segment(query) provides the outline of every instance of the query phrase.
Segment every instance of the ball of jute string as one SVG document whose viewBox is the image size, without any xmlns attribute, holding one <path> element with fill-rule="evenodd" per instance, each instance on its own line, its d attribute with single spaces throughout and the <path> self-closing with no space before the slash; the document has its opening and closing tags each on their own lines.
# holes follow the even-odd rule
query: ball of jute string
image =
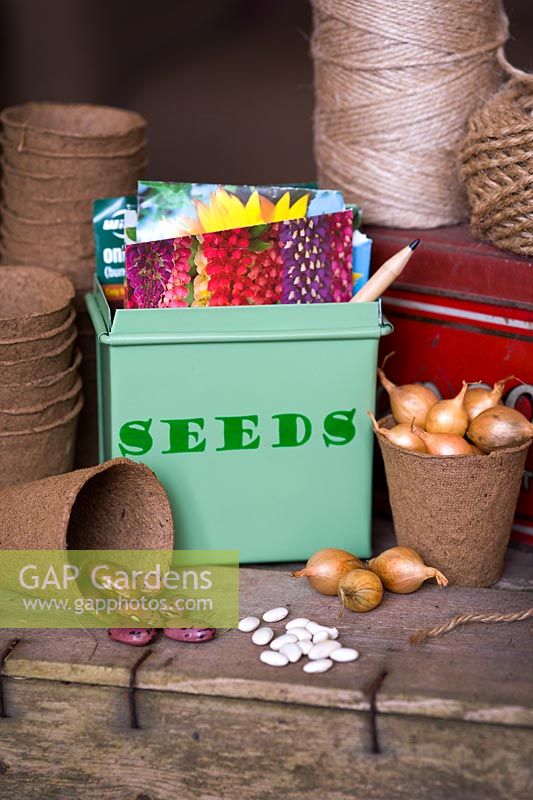
<svg viewBox="0 0 533 800">
<path fill-rule="evenodd" d="M 466 189 L 471 210 L 471 226 L 473 234 L 481 240 L 487 240 L 501 248 L 525 256 L 533 256 L 533 76 L 507 67 L 513 76 L 503 88 L 470 118 L 467 133 L 460 150 L 460 175 Z"/>
<path fill-rule="evenodd" d="M 467 202 L 457 174 L 457 152 L 469 115 L 496 91 L 502 80 L 495 53 L 508 37 L 508 25 L 500 0 L 360 0 L 313 0 L 314 28 L 311 47 L 315 68 L 314 145 L 320 186 L 342 189 L 347 199 L 362 205 L 366 222 L 401 227 L 433 227 L 460 222 L 467 217 Z"/>
</svg>

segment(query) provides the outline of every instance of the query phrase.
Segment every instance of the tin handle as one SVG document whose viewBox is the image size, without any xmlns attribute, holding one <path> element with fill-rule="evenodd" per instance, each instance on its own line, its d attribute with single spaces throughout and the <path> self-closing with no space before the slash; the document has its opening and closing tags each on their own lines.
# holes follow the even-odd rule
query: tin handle
<svg viewBox="0 0 533 800">
<path fill-rule="evenodd" d="M 378 302 L 378 321 L 380 329 L 380 337 L 386 336 L 393 332 L 394 327 L 383 314 L 382 307 L 382 302 L 380 298 L 377 302 Z"/>
</svg>

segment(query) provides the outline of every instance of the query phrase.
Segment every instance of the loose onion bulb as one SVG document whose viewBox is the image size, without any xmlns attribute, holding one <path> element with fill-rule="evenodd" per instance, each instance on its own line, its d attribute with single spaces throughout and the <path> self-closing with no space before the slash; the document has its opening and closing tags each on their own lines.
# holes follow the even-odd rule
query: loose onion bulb
<svg viewBox="0 0 533 800">
<path fill-rule="evenodd" d="M 464 380 L 462 388 L 457 396 L 451 399 L 441 400 L 434 404 L 430 409 L 427 415 L 425 427 L 428 433 L 439 433 L 454 434 L 461 437 L 465 435 L 468 425 L 468 416 L 466 411 L 463 406 L 464 397 L 469 386 Z"/>
<path fill-rule="evenodd" d="M 420 384 L 408 384 L 397 386 L 387 378 L 383 370 L 387 360 L 395 353 L 391 353 L 386 356 L 381 367 L 377 371 L 381 383 L 388 393 L 393 415 L 397 423 L 404 423 L 411 424 L 413 420 L 417 426 L 424 427 L 428 411 L 438 400 L 435 394 L 428 388 Z"/>
<path fill-rule="evenodd" d="M 507 382 L 516 378 L 513 376 L 509 376 L 499 381 L 495 382 L 492 389 L 488 389 L 481 387 L 471 387 L 466 392 L 463 404 L 470 422 L 482 412 L 501 403 L 501 399 Z"/>
<path fill-rule="evenodd" d="M 373 414 L 369 410 L 368 414 L 373 424 L 374 431 L 382 435 L 395 445 L 401 448 L 412 451 L 426 453 L 427 451 L 425 444 L 415 433 L 411 431 L 411 425 L 404 423 L 397 424 L 391 429 L 384 428 L 379 426 Z"/>
<path fill-rule="evenodd" d="M 364 569 L 364 563 L 353 555 L 344 550 L 335 548 L 326 548 L 315 553 L 308 560 L 305 568 L 292 572 L 292 577 L 307 577 L 312 588 L 323 594 L 332 596 L 337 594 L 339 580 L 346 574 L 355 569 Z"/>
<path fill-rule="evenodd" d="M 499 405 L 484 411 L 473 419 L 469 426 L 467 433 L 469 439 L 478 447 L 485 452 L 490 452 L 501 449 L 520 446 L 533 438 L 533 423 L 529 422 L 524 415 L 517 411 L 503 405 Z"/>
<path fill-rule="evenodd" d="M 379 577 L 384 587 L 391 592 L 403 594 L 414 592 L 421 586 L 423 582 L 431 578 L 435 578 L 439 586 L 443 587 L 448 584 L 448 580 L 439 570 L 425 565 L 421 556 L 411 548 L 398 546 L 388 549 L 368 562 L 368 568 Z"/>
<path fill-rule="evenodd" d="M 473 447 L 463 438 L 455 434 L 437 433 L 429 433 L 419 428 L 413 426 L 413 431 L 424 443 L 429 454 L 440 456 L 469 455 L 474 455 Z"/>
<path fill-rule="evenodd" d="M 383 595 L 383 586 L 379 577 L 374 573 L 365 569 L 354 569 L 343 576 L 339 582 L 338 587 L 338 595 L 341 601 L 343 610 L 346 606 L 350 611 L 365 612 L 372 610 L 381 602 Z"/>
</svg>

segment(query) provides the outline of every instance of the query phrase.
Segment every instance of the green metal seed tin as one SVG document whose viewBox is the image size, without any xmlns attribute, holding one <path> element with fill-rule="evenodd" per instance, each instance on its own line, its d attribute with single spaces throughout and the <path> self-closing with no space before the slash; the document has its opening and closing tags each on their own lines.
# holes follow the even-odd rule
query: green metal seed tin
<svg viewBox="0 0 533 800">
<path fill-rule="evenodd" d="M 368 558 L 371 550 L 371 494 L 373 435 L 366 412 L 375 406 L 375 378 L 379 338 L 392 330 L 378 303 L 118 310 L 113 319 L 99 282 L 85 299 L 97 336 L 99 423 L 99 449 L 101 461 L 122 455 L 145 462 L 156 473 L 169 494 L 174 513 L 176 549 L 238 549 L 242 563 L 303 560 L 322 547 L 337 546 Z"/>
</svg>

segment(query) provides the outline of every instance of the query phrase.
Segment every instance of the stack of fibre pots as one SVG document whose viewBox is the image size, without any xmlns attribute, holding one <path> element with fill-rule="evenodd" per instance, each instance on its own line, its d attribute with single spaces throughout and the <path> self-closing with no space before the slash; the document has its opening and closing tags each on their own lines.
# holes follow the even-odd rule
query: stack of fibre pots
<svg viewBox="0 0 533 800">
<path fill-rule="evenodd" d="M 77 331 L 75 323 L 74 286 L 67 277 L 48 269 L 26 266 L 1 266 L 0 271 L 0 486 L 31 481 L 72 470 L 78 418 L 83 404 L 82 383 L 78 373 L 81 357 L 76 345 Z"/>
<path fill-rule="evenodd" d="M 68 276 L 76 287 L 75 306 L 78 313 L 78 346 L 82 354 L 82 373 L 86 403 L 82 414 L 75 466 L 82 467 L 97 463 L 96 367 L 94 333 L 84 305 L 84 294 L 91 288 L 95 269 L 92 221 L 92 202 L 97 198 L 120 196 L 136 192 L 137 182 L 143 176 L 146 165 L 146 122 L 139 114 L 126 110 L 101 106 L 55 103 L 29 103 L 5 109 L 0 116 L 2 131 L 2 192 L 0 254 L 2 263 L 49 267 Z"/>
</svg>

